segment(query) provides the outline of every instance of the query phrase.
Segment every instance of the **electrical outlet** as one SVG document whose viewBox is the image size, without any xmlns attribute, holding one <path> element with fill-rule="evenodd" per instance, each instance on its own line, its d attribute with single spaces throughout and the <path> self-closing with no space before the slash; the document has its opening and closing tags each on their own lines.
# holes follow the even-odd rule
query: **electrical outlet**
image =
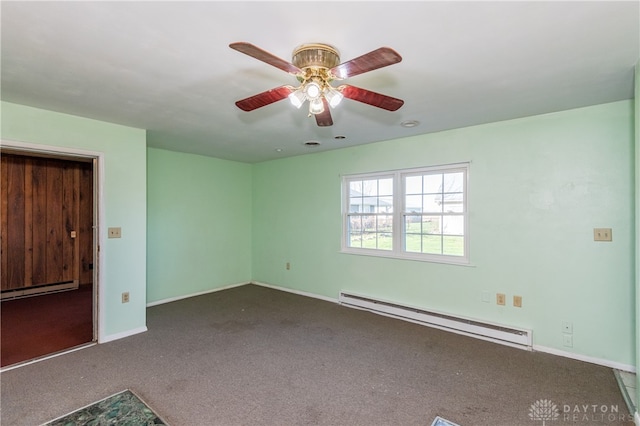
<svg viewBox="0 0 640 426">
<path fill-rule="evenodd" d="M 516 307 L 522 307 L 522 296 L 516 295 L 514 295 L 513 298 L 513 306 Z"/>
<path fill-rule="evenodd" d="M 112 227 L 108 228 L 108 238 L 121 238 L 121 228 L 119 227 Z"/>
<path fill-rule="evenodd" d="M 128 303 L 129 301 L 129 292 L 123 292 L 122 295 L 122 303 Z"/>
<path fill-rule="evenodd" d="M 572 334 L 573 332 L 573 325 L 571 322 L 567 321 L 563 321 L 562 324 L 562 332 L 566 334 Z"/>
<path fill-rule="evenodd" d="M 496 303 L 499 305 L 506 305 L 506 295 L 501 293 L 498 293 L 496 296 Z"/>
<path fill-rule="evenodd" d="M 566 347 L 573 347 L 573 336 L 570 334 L 563 334 L 563 345 Z"/>
<path fill-rule="evenodd" d="M 612 229 L 610 228 L 594 228 L 594 241 L 605 241 L 609 242 L 612 241 Z"/>
<path fill-rule="evenodd" d="M 488 291 L 484 291 L 483 293 L 482 291 L 481 298 L 482 302 L 489 303 L 491 299 L 491 296 L 489 292 Z"/>
<path fill-rule="evenodd" d="M 291 268 L 290 262 L 287 262 L 286 265 L 286 270 L 290 270 Z"/>
</svg>

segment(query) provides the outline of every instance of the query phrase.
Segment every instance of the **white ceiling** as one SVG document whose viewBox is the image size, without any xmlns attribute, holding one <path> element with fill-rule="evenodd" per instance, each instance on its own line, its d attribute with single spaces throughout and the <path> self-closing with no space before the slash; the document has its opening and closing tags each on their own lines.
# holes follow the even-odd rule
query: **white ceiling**
<svg viewBox="0 0 640 426">
<path fill-rule="evenodd" d="M 482 2 L 344 2 L 340 1 L 256 2 L 50 2 L 1 2 L 1 42 L 2 100 L 145 129 L 149 146 L 246 162 L 252 162 L 415 135 L 625 99 L 633 98 L 633 68 L 639 57 L 639 2 Z M 304 108 L 297 110 L 285 99 L 252 112 L 242 112 L 233 102 L 284 84 L 297 85 L 294 76 L 227 47 L 231 42 L 247 41 L 290 62 L 293 48 L 303 43 L 320 42 L 337 46 L 343 62 L 383 46 L 394 48 L 403 58 L 402 62 L 345 80 L 343 82 L 405 100 L 405 105 L 396 112 L 390 112 L 346 99 L 332 112 L 334 126 L 319 128 Z M 421 125 L 408 129 L 399 125 L 404 120 L 418 120 Z M 309 139 L 322 143 L 314 149 L 303 145 Z"/>
</svg>

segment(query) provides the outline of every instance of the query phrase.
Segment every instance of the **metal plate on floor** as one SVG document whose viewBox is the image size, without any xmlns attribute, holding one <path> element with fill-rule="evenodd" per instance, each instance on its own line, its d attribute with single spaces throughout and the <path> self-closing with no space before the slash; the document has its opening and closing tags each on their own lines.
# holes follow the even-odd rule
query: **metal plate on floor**
<svg viewBox="0 0 640 426">
<path fill-rule="evenodd" d="M 437 416 L 432 423 L 431 426 L 461 426 L 457 424 L 442 418 L 439 416 Z"/>
</svg>

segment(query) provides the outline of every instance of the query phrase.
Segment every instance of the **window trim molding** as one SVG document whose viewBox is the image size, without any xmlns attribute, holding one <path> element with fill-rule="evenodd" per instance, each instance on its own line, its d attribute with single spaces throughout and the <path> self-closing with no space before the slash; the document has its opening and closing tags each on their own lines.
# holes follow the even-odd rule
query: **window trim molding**
<svg viewBox="0 0 640 426">
<path fill-rule="evenodd" d="M 468 193 L 469 189 L 470 161 L 465 162 L 373 172 L 349 174 L 341 175 L 341 214 L 342 224 L 341 247 L 340 252 L 346 254 L 380 257 L 405 260 L 466 266 L 471 266 L 469 252 L 470 241 L 469 222 L 469 204 Z M 402 249 L 405 235 L 403 230 L 405 177 L 412 174 L 424 174 L 430 172 L 444 172 L 462 171 L 465 173 L 464 190 L 464 209 L 461 214 L 464 219 L 464 256 L 454 256 L 450 255 L 407 252 Z M 392 250 L 385 250 L 355 247 L 347 246 L 349 203 L 349 187 L 348 182 L 360 179 L 379 179 L 393 177 L 393 225 Z"/>
</svg>

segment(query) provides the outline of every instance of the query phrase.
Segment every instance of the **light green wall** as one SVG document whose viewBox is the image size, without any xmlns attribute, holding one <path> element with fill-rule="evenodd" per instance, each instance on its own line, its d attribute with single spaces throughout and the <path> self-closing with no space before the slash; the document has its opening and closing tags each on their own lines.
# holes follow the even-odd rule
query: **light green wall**
<svg viewBox="0 0 640 426">
<path fill-rule="evenodd" d="M 146 316 L 145 309 L 146 266 L 144 261 L 146 254 L 146 138 L 144 130 L 131 128 L 25 106 L 1 102 L 1 136 L 4 141 L 15 141 L 100 152 L 104 154 L 103 186 L 104 194 L 103 204 L 104 216 L 100 219 L 101 249 L 104 255 L 104 262 L 101 266 L 103 274 L 102 291 L 105 296 L 103 303 L 105 321 L 101 326 L 104 334 L 100 338 L 109 340 L 109 336 L 125 334 L 145 327 Z M 122 239 L 106 239 L 106 227 L 122 227 Z M 121 304 L 121 292 L 130 292 L 130 303 Z"/>
<path fill-rule="evenodd" d="M 103 239 L 106 336 L 122 334 L 145 327 L 145 303 L 186 295 L 252 280 L 335 298 L 342 288 L 408 304 L 534 330 L 534 344 L 629 365 L 636 365 L 634 288 L 640 281 L 634 276 L 637 254 L 634 244 L 634 206 L 640 197 L 634 191 L 634 143 L 640 146 L 640 137 L 633 135 L 634 101 L 625 101 L 250 165 L 145 147 L 145 131 L 2 102 L 2 139 L 104 152 L 104 227 L 121 226 L 123 239 Z M 469 194 L 472 266 L 468 267 L 341 254 L 340 175 L 466 161 L 471 161 Z M 523 308 L 503 307 L 481 301 L 482 291 L 523 296 Z M 613 227 L 613 243 L 593 243 L 593 227 Z M 574 322 L 574 348 L 562 346 L 561 321 Z M 120 304 L 120 292 L 130 291 L 131 303 Z"/>
<path fill-rule="evenodd" d="M 337 299 L 341 289 L 426 308 L 534 330 L 534 345 L 635 366 L 633 191 L 633 102 L 624 101 L 613 103 L 290 158 L 261 163 L 253 167 L 253 280 Z M 470 211 L 470 267 L 352 255 L 340 253 L 341 226 L 340 205 L 340 175 L 470 161 L 469 207 Z M 593 242 L 593 227 L 613 227 L 613 243 Z M 507 307 L 481 301 L 482 291 L 507 293 Z M 573 348 L 563 347 L 561 321 L 573 321 Z M 523 296 L 523 308 L 515 308 L 510 304 L 513 295 Z M 291 270 L 285 270 L 285 262 L 291 262 Z"/>
<path fill-rule="evenodd" d="M 148 212 L 148 247 L 147 251 L 148 275 L 147 302 L 151 303 L 166 299 L 189 295 L 225 286 L 251 281 L 251 165 L 195 155 L 148 148 L 148 182 L 147 204 Z"/>
</svg>

